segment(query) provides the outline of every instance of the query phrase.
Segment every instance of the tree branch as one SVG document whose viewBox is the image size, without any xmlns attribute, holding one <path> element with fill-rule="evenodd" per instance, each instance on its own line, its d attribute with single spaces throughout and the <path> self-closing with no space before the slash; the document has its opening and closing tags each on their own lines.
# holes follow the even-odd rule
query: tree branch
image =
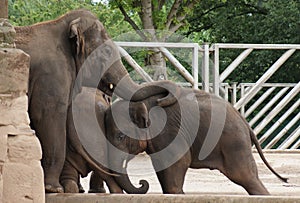
<svg viewBox="0 0 300 203">
<path fill-rule="evenodd" d="M 241 2 L 240 5 L 242 5 L 244 9 L 244 11 L 242 11 L 239 13 L 232 14 L 227 17 L 227 19 L 232 19 L 239 16 L 245 15 L 251 13 L 261 14 L 266 15 L 268 14 L 268 10 L 264 8 L 259 5 L 258 6 L 246 3 Z M 191 23 L 199 21 L 201 22 L 201 18 L 206 15 L 213 11 L 218 9 L 224 7 L 228 6 L 228 2 L 226 3 L 220 3 L 214 6 L 203 12 L 195 17 L 193 17 L 188 21 Z M 191 27 L 187 33 L 186 31 L 186 35 L 190 35 L 193 32 L 200 32 L 200 31 L 209 29 L 214 26 L 215 23 L 210 22 L 210 23 L 205 25 L 199 26 L 199 25 L 195 27 L 196 26 Z"/>
<path fill-rule="evenodd" d="M 177 23 L 176 24 L 171 22 L 170 27 L 169 25 L 169 30 L 172 32 L 176 32 L 180 27 L 184 25 L 183 20 L 185 20 L 186 16 L 187 16 L 187 12 L 184 10 L 182 10 L 179 14 L 177 11 L 176 18 Z M 190 1 L 188 5 L 185 7 L 188 9 L 192 9 L 194 6 L 196 2 L 197 4 L 198 0 L 193 0 L 195 1 Z"/>
<path fill-rule="evenodd" d="M 182 1 L 183 0 L 175 0 L 168 14 L 167 19 L 166 26 L 166 28 L 168 31 L 173 20 L 173 17 L 177 15 L 178 9 Z"/>
<path fill-rule="evenodd" d="M 250 13 L 254 13 L 259 14 L 266 15 L 268 14 L 268 10 L 264 8 L 250 4 L 246 3 L 241 3 L 248 9 L 245 9 L 239 13 L 232 15 L 228 16 L 227 19 L 233 19 L 233 18 L 249 14 Z"/>
<path fill-rule="evenodd" d="M 124 8 L 121 4 L 122 3 L 118 3 L 118 7 L 122 14 L 123 14 L 124 18 L 124 20 L 128 22 L 133 28 L 142 39 L 145 40 L 147 39 L 146 35 L 141 30 L 133 20 L 129 17 Z"/>
</svg>

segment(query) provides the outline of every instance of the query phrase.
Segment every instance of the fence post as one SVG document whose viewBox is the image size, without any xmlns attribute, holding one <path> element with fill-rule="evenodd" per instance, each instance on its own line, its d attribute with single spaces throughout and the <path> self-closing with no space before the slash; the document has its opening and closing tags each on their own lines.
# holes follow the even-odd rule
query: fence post
<svg viewBox="0 0 300 203">
<path fill-rule="evenodd" d="M 220 84 L 219 73 L 219 46 L 220 45 L 216 44 L 214 46 L 214 60 L 213 77 L 213 91 L 215 95 L 219 96 L 219 88 Z"/>
<path fill-rule="evenodd" d="M 245 94 L 245 88 L 244 84 L 240 84 L 241 90 L 240 95 L 241 93 L 241 98 L 243 98 Z M 243 117 L 245 117 L 245 105 L 242 105 L 240 109 L 240 112 Z"/>
<path fill-rule="evenodd" d="M 233 106 L 236 102 L 237 98 L 237 82 L 233 82 L 232 85 L 232 92 L 231 99 L 231 103 Z"/>
<path fill-rule="evenodd" d="M 193 74 L 194 80 L 193 87 L 194 89 L 198 89 L 198 56 L 199 52 L 198 54 L 199 51 L 198 44 L 195 44 L 193 50 L 192 64 L 193 70 Z"/>
<path fill-rule="evenodd" d="M 209 44 L 205 43 L 203 46 L 204 50 L 204 52 L 202 60 L 202 88 L 205 92 L 209 92 Z"/>
</svg>

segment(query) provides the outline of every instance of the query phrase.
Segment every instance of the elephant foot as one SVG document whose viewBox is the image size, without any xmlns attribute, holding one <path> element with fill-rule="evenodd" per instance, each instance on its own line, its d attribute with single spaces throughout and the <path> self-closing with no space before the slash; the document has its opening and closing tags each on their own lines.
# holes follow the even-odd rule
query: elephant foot
<svg viewBox="0 0 300 203">
<path fill-rule="evenodd" d="M 106 191 L 104 187 L 100 187 L 98 188 L 90 188 L 88 192 L 89 193 L 106 193 Z"/>
<path fill-rule="evenodd" d="M 63 187 L 59 186 L 55 186 L 50 184 L 46 184 L 45 187 L 45 192 L 48 193 L 64 193 L 64 191 Z"/>
<path fill-rule="evenodd" d="M 78 183 L 73 180 L 65 180 L 61 182 L 64 188 L 64 192 L 67 193 L 79 193 L 79 188 L 77 184 Z"/>
</svg>

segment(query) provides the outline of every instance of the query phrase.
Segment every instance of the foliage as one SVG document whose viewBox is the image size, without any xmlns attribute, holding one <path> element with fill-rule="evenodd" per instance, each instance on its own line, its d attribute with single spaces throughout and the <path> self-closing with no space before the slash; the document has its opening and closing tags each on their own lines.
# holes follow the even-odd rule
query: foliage
<svg viewBox="0 0 300 203">
<path fill-rule="evenodd" d="M 189 31 L 185 33 L 188 37 L 199 42 L 205 41 L 213 43 L 216 42 L 232 43 L 283 44 L 300 44 L 300 4 L 299 0 L 282 1 L 276 0 L 265 1 L 261 0 L 229 0 L 225 1 L 211 0 L 198 4 L 192 17 L 188 19 L 190 26 Z M 239 82 L 253 82 L 267 70 L 283 53 L 283 51 L 253 51 L 247 58 L 233 73 L 227 81 L 228 82 L 234 81 Z M 299 59 L 300 55 L 298 50 L 275 74 L 268 82 L 298 82 L 300 69 Z M 221 51 L 220 56 L 223 59 L 220 61 L 221 71 L 231 63 L 234 58 L 242 51 L 240 50 L 231 50 L 228 49 Z"/>
<path fill-rule="evenodd" d="M 29 0 L 25 1 L 19 0 L 9 0 L 9 17 L 12 22 L 17 25 L 29 25 L 34 23 L 53 19 L 59 16 L 72 9 L 81 8 L 90 8 L 91 4 L 87 2 L 76 0 L 75 1 L 69 0 L 64 1 L 52 0 Z"/>
<path fill-rule="evenodd" d="M 100 2 L 96 3 L 90 0 L 63 0 L 65 1 L 57 0 L 9 0 L 9 18 L 11 22 L 15 25 L 30 25 L 35 23 L 54 19 L 62 15 L 68 11 L 81 8 L 85 8 L 92 11 L 96 15 L 106 28 L 109 34 L 113 37 L 119 35 L 123 32 L 127 32 L 131 31 L 123 20 L 123 16 L 119 10 L 110 8 L 109 5 Z"/>
<path fill-rule="evenodd" d="M 125 21 L 127 21 L 131 26 L 140 36 L 143 40 L 147 40 L 164 41 L 171 35 L 179 30 L 184 30 L 188 24 L 185 17 L 192 15 L 193 11 L 193 7 L 198 1 L 196 0 L 186 1 L 171 1 L 157 0 L 147 1 L 139 0 L 141 1 L 128 0 L 124 1 L 116 0 L 110 0 L 109 3 L 113 8 L 117 8 L 121 11 L 124 16 Z"/>
</svg>

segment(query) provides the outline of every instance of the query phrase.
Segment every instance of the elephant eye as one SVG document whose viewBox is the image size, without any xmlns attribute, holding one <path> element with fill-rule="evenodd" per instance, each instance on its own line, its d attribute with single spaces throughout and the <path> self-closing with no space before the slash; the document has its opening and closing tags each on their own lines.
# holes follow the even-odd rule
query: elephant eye
<svg viewBox="0 0 300 203">
<path fill-rule="evenodd" d="M 109 85 L 109 89 L 112 90 L 113 90 L 114 86 L 111 82 Z"/>
<path fill-rule="evenodd" d="M 124 140 L 125 136 L 126 135 L 122 133 L 118 133 L 116 137 L 118 141 L 120 141 Z"/>
</svg>

